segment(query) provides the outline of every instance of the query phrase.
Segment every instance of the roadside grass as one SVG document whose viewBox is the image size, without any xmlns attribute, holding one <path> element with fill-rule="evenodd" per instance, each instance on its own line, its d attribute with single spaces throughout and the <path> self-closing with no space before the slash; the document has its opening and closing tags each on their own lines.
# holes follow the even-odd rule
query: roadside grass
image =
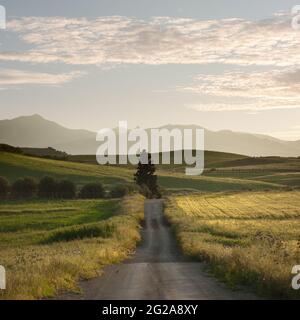
<svg viewBox="0 0 300 320">
<path fill-rule="evenodd" d="M 300 191 L 294 191 L 288 192 L 270 191 L 268 192 L 246 192 L 222 194 L 182 195 L 170 197 L 167 203 L 166 210 L 167 217 L 173 226 L 178 239 L 184 253 L 195 258 L 209 262 L 211 272 L 232 287 L 240 285 L 248 285 L 260 295 L 272 298 L 281 298 L 300 299 L 300 293 L 291 288 L 292 275 L 291 270 L 294 265 L 299 265 L 300 249 Z"/>
<path fill-rule="evenodd" d="M 42 202 L 44 201 L 21 202 L 17 204 L 7 202 L 0 206 L 0 223 L 1 227 L 0 236 L 0 264 L 6 268 L 7 276 L 7 289 L 0 292 L 0 299 L 35 299 L 55 296 L 58 292 L 68 291 L 79 292 L 78 281 L 100 275 L 104 265 L 118 263 L 127 258 L 134 252 L 136 245 L 140 239 L 139 229 L 141 220 L 143 219 L 144 201 L 141 196 L 136 195 L 119 200 L 85 200 Z"/>
</svg>

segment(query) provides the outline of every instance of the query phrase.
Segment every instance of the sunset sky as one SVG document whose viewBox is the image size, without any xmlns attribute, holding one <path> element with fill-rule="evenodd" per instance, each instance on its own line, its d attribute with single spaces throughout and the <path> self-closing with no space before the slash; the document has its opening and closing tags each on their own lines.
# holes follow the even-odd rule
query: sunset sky
<svg viewBox="0 0 300 320">
<path fill-rule="evenodd" d="M 0 30 L 0 119 L 10 118 L 37 113 L 49 119 L 71 128 L 83 128 L 91 130 L 117 126 L 119 120 L 127 120 L 130 126 L 151 127 L 168 124 L 197 124 L 212 130 L 227 129 L 237 131 L 269 134 L 279 138 L 293 140 L 300 139 L 300 30 L 294 30 L 291 25 L 292 18 L 291 10 L 300 0 L 202 0 L 91 0 L 87 1 L 71 0 L 0 0 L 7 12 L 7 30 Z"/>
</svg>

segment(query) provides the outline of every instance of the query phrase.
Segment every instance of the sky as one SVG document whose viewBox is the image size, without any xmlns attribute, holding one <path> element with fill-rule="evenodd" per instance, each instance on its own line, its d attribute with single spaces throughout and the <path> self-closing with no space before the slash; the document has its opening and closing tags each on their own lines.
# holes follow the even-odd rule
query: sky
<svg viewBox="0 0 300 320">
<path fill-rule="evenodd" d="M 130 127 L 155 127 L 168 124 L 197 124 L 211 130 L 228 130 L 267 134 L 286 140 L 300 140 L 300 30 L 292 29 L 292 8 L 299 4 L 300 0 L 196 0 L 91 0 L 87 1 L 71 0 L 0 0 L 0 4 L 6 8 L 7 19 L 5 30 L 0 30 L 0 119 L 8 119 L 24 115 L 37 114 L 71 128 L 82 128 L 96 131 L 102 128 L 117 126 L 120 120 L 127 120 Z"/>
</svg>

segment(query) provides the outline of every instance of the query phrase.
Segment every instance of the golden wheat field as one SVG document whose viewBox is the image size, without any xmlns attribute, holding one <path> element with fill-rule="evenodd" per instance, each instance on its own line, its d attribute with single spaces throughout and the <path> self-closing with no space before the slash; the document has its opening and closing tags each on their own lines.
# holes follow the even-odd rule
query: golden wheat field
<svg viewBox="0 0 300 320">
<path fill-rule="evenodd" d="M 259 294 L 271 297 L 288 298 L 299 298 L 299 293 L 291 288 L 292 273 L 291 275 L 292 266 L 300 264 L 300 191 L 281 192 L 269 191 L 267 192 L 252 192 L 225 194 L 177 195 L 169 199 L 166 211 L 167 217 L 174 226 L 178 238 L 184 253 L 209 262 L 212 272 L 232 286 L 239 284 L 245 284 L 252 287 Z"/>
</svg>

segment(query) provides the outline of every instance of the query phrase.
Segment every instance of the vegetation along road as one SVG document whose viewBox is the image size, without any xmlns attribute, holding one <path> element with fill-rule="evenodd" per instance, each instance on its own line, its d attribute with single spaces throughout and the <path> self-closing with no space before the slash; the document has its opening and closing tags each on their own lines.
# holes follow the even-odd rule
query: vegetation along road
<svg viewBox="0 0 300 320">
<path fill-rule="evenodd" d="M 255 296 L 239 291 L 231 291 L 204 272 L 202 263 L 190 261 L 182 256 L 178 248 L 170 228 L 163 214 L 163 200 L 147 200 L 145 204 L 145 216 L 144 227 L 142 231 L 142 244 L 138 247 L 134 257 L 121 264 L 108 266 L 104 271 L 104 276 L 83 282 L 81 285 L 83 294 L 76 298 L 87 299 L 200 299 L 253 299 Z M 62 297 L 62 299 L 73 299 L 77 297 L 72 294 L 69 294 Z"/>
</svg>

